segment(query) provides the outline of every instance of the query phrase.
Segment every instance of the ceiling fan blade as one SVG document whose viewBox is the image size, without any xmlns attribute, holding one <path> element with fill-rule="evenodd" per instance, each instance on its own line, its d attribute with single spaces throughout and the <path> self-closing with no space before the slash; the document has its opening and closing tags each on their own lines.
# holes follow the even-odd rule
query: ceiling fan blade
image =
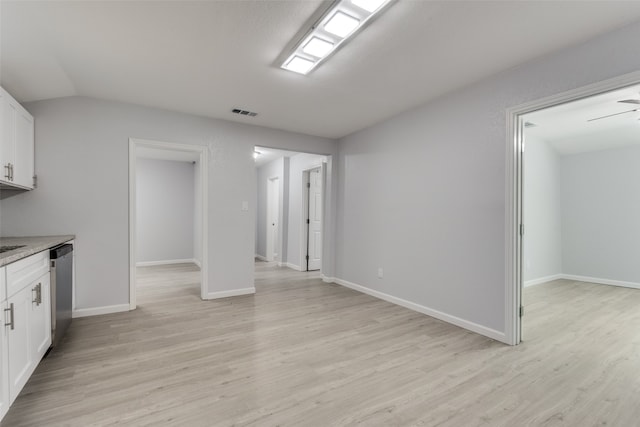
<svg viewBox="0 0 640 427">
<path fill-rule="evenodd" d="M 640 99 L 626 99 L 628 100 L 623 100 L 617 101 L 620 103 L 636 104 L 640 104 Z"/>
<path fill-rule="evenodd" d="M 594 121 L 619 115 L 637 111 L 640 109 L 633 109 L 631 110 L 625 111 L 608 115 L 603 116 L 587 120 L 587 122 L 589 122 Z"/>
</svg>

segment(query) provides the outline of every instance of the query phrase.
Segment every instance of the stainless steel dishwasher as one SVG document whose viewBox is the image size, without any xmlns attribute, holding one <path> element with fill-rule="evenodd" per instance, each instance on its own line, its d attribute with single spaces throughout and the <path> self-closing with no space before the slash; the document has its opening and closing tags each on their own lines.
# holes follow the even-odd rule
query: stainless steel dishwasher
<svg viewBox="0 0 640 427">
<path fill-rule="evenodd" d="M 52 347 L 55 347 L 60 341 L 71 322 L 72 317 L 73 253 L 73 244 L 63 244 L 50 250 L 51 270 L 51 311 Z"/>
</svg>

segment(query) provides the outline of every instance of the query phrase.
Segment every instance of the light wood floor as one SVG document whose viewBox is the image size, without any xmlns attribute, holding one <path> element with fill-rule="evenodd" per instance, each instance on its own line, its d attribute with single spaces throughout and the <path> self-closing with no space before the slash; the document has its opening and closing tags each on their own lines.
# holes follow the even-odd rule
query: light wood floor
<svg viewBox="0 0 640 427">
<path fill-rule="evenodd" d="M 44 360 L 12 407 L 1 426 L 346 426 L 640 426 L 640 291 L 599 285 L 558 281 L 526 289 L 525 343 L 510 347 L 434 319 L 336 285 L 321 283 L 316 273 L 300 273 L 257 262 L 256 295 L 201 302 L 198 296 L 197 274 L 187 265 L 173 271 L 160 268 L 143 271 L 137 311 L 75 320 L 62 344 Z"/>
</svg>

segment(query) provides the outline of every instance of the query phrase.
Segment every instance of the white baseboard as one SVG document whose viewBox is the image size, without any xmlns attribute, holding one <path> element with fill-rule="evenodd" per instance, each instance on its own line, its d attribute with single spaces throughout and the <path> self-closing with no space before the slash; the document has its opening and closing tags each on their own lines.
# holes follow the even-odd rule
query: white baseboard
<svg viewBox="0 0 640 427">
<path fill-rule="evenodd" d="M 251 288 L 237 289 L 225 291 L 211 292 L 206 296 L 208 300 L 216 299 L 225 298 L 236 296 L 247 295 L 256 293 L 255 287 L 249 287 Z"/>
<path fill-rule="evenodd" d="M 554 274 L 556 275 L 552 275 L 535 279 L 529 280 L 524 282 L 524 287 L 534 286 L 537 285 L 564 278 L 565 277 L 561 274 Z"/>
<path fill-rule="evenodd" d="M 460 327 L 507 344 L 509 344 L 505 333 L 480 325 L 458 317 L 450 315 L 434 309 L 424 306 L 381 292 L 338 278 L 333 278 L 335 283 L 386 301 L 409 309 L 435 318 Z"/>
<path fill-rule="evenodd" d="M 77 309 L 72 312 L 72 318 L 77 318 L 109 314 L 128 311 L 131 309 L 128 303 L 127 304 L 123 304 L 91 308 L 81 309 Z"/>
<path fill-rule="evenodd" d="M 620 281 L 607 279 L 589 277 L 574 275 L 562 275 L 562 279 L 570 280 L 575 281 L 586 282 L 607 285 L 630 288 L 636 289 L 640 289 L 640 283 Z"/>
<path fill-rule="evenodd" d="M 283 266 L 297 271 L 304 271 L 301 269 L 303 268 L 299 266 L 291 263 L 283 263 L 282 267 Z"/>
<path fill-rule="evenodd" d="M 255 253 L 254 258 L 255 258 L 261 261 L 268 262 L 268 259 L 266 257 L 256 254 Z"/>
<path fill-rule="evenodd" d="M 197 260 L 193 259 L 175 259 L 173 260 L 148 261 L 142 262 L 137 262 L 136 267 L 156 266 L 163 265 L 181 264 L 188 263 L 194 263 L 198 265 Z"/>
<path fill-rule="evenodd" d="M 640 289 L 640 283 L 620 281 L 608 279 L 589 277 L 576 275 L 560 274 L 555 274 L 557 275 L 548 276 L 537 279 L 530 280 L 524 282 L 524 287 L 534 286 L 556 280 L 562 279 L 574 281 L 586 282 L 607 285 L 623 287 L 636 289 Z"/>
<path fill-rule="evenodd" d="M 330 277 L 323 275 L 322 276 L 322 281 L 326 283 L 335 283 L 335 279 L 336 280 L 334 277 Z"/>
</svg>

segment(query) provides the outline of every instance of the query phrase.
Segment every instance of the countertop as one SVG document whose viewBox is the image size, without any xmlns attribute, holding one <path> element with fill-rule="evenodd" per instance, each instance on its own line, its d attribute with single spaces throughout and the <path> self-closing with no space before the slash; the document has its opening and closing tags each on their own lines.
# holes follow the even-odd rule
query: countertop
<svg viewBox="0 0 640 427">
<path fill-rule="evenodd" d="M 0 253 L 0 267 L 4 266 L 42 251 L 47 250 L 56 246 L 74 239 L 75 235 L 62 235 L 60 236 L 44 236 L 22 237 L 0 237 L 0 246 L 5 246 L 24 245 L 24 247 L 9 251 Z"/>
</svg>

